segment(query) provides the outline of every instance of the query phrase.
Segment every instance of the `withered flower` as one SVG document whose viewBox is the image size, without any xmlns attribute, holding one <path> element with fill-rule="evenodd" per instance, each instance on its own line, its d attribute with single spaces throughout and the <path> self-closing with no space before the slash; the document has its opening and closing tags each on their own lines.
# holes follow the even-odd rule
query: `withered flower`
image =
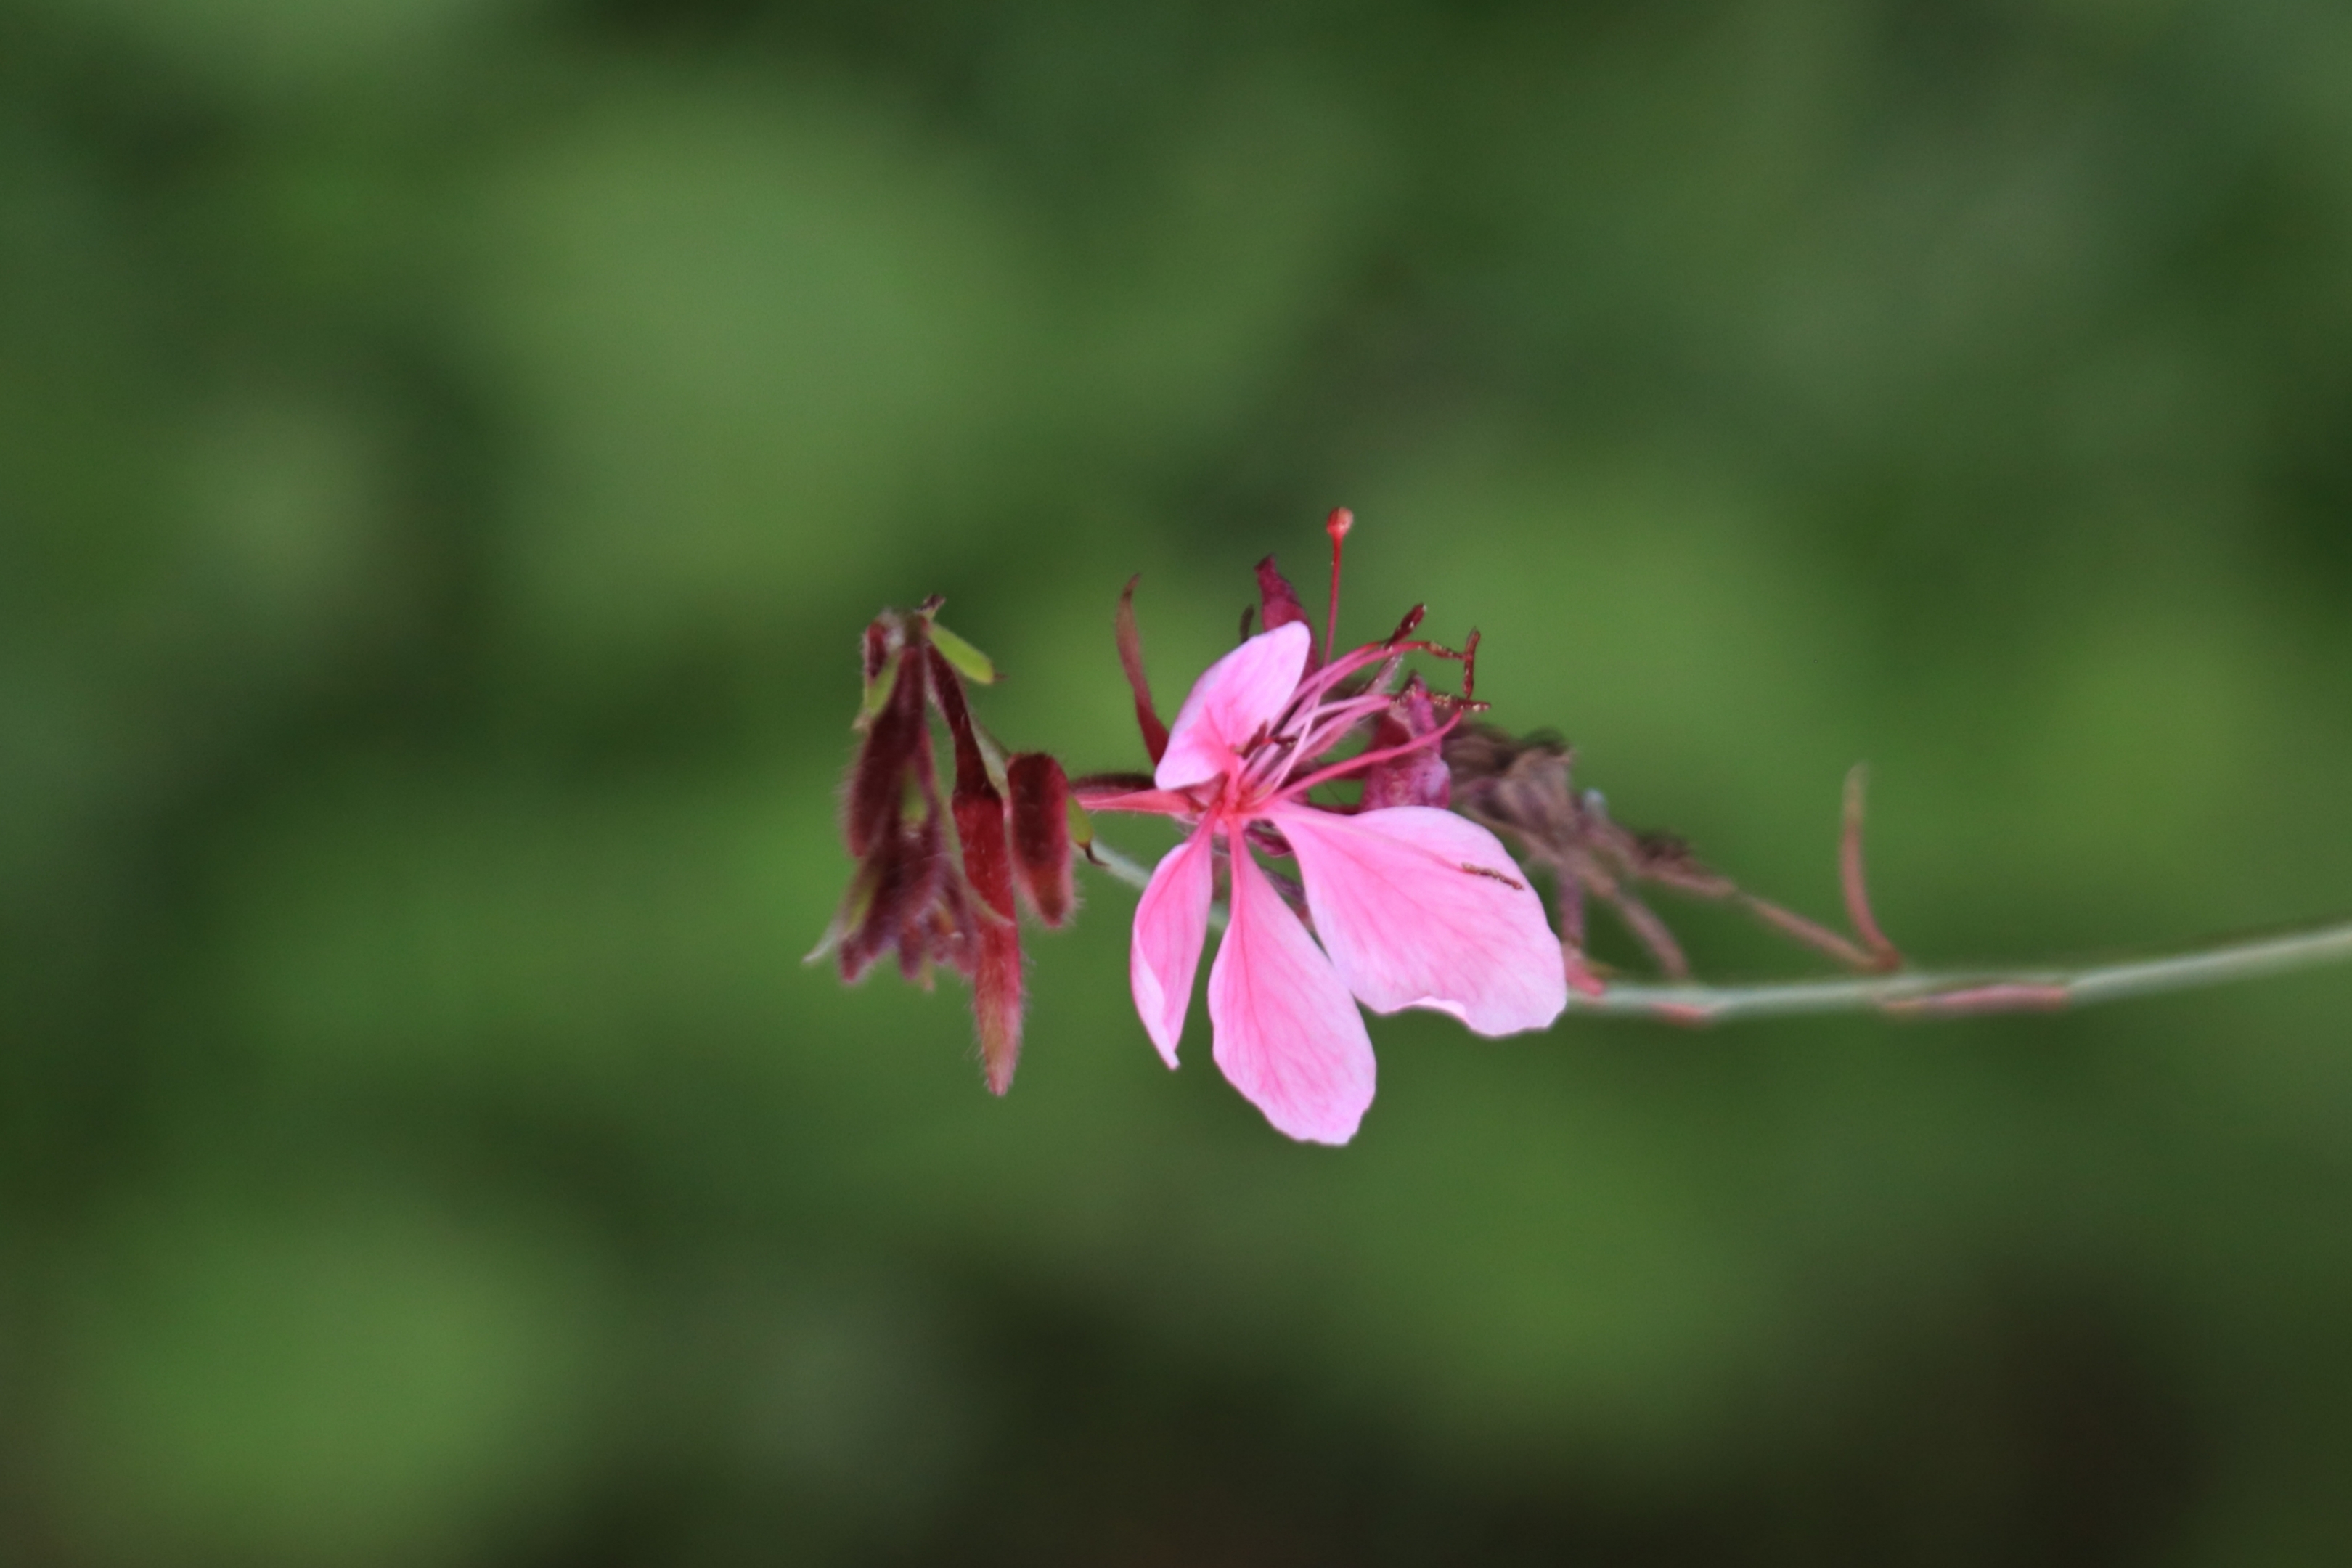
<svg viewBox="0 0 2352 1568">
<path fill-rule="evenodd" d="M 1863 879 L 1861 775 L 1849 777 L 1841 865 L 1847 912 L 1861 942 L 1848 939 L 1784 907 L 1742 890 L 1733 880 L 1701 863 L 1682 838 L 1669 833 L 1633 831 L 1614 822 L 1600 792 L 1572 787 L 1570 747 L 1546 732 L 1518 738 L 1487 724 L 1464 724 L 1446 734 L 1442 746 L 1454 808 L 1514 844 L 1523 863 L 1548 871 L 1568 984 L 1584 995 L 1598 996 L 1606 987 L 1586 951 L 1587 898 L 1606 903 L 1670 979 L 1688 979 L 1691 966 L 1673 932 L 1633 889 L 1643 882 L 1701 899 L 1734 901 L 1773 928 L 1858 971 L 1885 972 L 1899 967 L 1903 959 L 1873 918 Z"/>
</svg>

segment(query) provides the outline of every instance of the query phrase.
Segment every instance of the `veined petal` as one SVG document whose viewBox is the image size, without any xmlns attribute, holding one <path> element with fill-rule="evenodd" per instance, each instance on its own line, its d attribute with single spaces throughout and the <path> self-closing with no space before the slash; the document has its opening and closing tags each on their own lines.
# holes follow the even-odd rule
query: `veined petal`
<svg viewBox="0 0 2352 1568">
<path fill-rule="evenodd" d="M 1212 836 L 1205 825 L 1160 860 L 1139 902 L 1131 938 L 1130 979 L 1135 1004 L 1148 1034 L 1171 1069 L 1177 1065 L 1177 1051 L 1206 933 L 1213 887 Z"/>
<path fill-rule="evenodd" d="M 1082 806 L 1089 812 L 1131 812 L 1171 816 L 1189 816 L 1201 810 L 1198 803 L 1181 792 L 1154 789 L 1103 792 L 1087 790 L 1082 785 L 1073 790 Z"/>
<path fill-rule="evenodd" d="M 1497 839 L 1486 829 L 1445 810 L 1405 805 L 1344 816 L 1286 804 L 1269 814 L 1296 850 L 1316 929 L 1339 976 L 1363 1004 L 1382 1014 L 1417 1005 L 1451 1013 L 1477 1033 L 1493 1036 L 1548 1026 L 1566 1006 L 1566 976 L 1559 942 L 1546 921 L 1541 902 Z"/>
<path fill-rule="evenodd" d="M 1246 847 L 1236 843 L 1232 853 L 1231 919 L 1209 978 L 1208 1001 L 1214 1031 L 1213 1058 L 1229 1080 L 1282 1132 L 1303 1141 L 1345 1144 L 1353 1135 L 1374 1094 L 1376 1068 L 1363 1018 L 1330 963 L 1251 858 Z"/>
<path fill-rule="evenodd" d="M 1233 765 L 1237 750 L 1282 712 L 1297 687 L 1311 648 L 1311 635 L 1305 624 L 1294 622 L 1249 638 L 1210 667 L 1194 685 L 1179 712 L 1156 770 L 1155 784 L 1164 791 L 1213 780 Z"/>
</svg>

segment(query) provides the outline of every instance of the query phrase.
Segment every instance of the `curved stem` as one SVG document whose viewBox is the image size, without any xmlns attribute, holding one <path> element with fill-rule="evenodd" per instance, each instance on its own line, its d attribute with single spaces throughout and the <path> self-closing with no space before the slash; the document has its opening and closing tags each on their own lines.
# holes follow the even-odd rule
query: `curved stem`
<svg viewBox="0 0 2352 1568">
<path fill-rule="evenodd" d="M 1568 1013 L 1633 1016 L 1692 1026 L 1748 1019 L 1872 1011 L 1900 1018 L 1948 1017 L 2006 1012 L 2051 1011 L 2235 982 L 2352 960 L 2352 920 L 2262 937 L 2224 942 L 2172 953 L 2074 967 L 1906 969 L 1868 976 L 1738 984 L 1612 983 L 1598 995 L 1570 994 Z M 1139 889 L 1147 884 L 1150 871 L 1097 839 L 1092 848 L 1098 868 Z M 1223 910 L 1212 909 L 1212 923 L 1223 924 Z"/>
</svg>

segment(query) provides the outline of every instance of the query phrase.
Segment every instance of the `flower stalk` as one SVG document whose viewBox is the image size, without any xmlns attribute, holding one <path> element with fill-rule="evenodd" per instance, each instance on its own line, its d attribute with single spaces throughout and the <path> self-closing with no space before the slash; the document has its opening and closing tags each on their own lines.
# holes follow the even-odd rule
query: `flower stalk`
<svg viewBox="0 0 2352 1568">
<path fill-rule="evenodd" d="M 1596 992 L 1571 991 L 1566 1015 L 1632 1017 L 1692 1026 L 1764 1018 L 1875 1012 L 1899 1020 L 1948 1018 L 2004 1013 L 2053 1012 L 2179 991 L 2216 986 L 2352 961 L 2352 921 L 2339 921 L 2170 952 L 2074 966 L 1906 967 L 1878 974 L 1726 984 L 1608 981 Z M 1139 889 L 1147 884 L 1150 870 L 1097 837 L 1093 865 L 1114 879 Z M 1223 924 L 1222 907 L 1211 910 L 1212 923 Z"/>
</svg>

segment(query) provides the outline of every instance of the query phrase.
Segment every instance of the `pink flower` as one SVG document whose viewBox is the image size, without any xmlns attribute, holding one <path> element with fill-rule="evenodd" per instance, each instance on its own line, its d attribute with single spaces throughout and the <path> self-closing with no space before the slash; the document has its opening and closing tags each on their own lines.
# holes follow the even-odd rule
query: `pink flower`
<svg viewBox="0 0 2352 1568">
<path fill-rule="evenodd" d="M 1138 906 L 1131 948 L 1130 985 L 1147 1033 L 1172 1068 L 1207 931 L 1219 844 L 1230 867 L 1230 921 L 1208 979 L 1213 1058 L 1227 1078 L 1279 1131 L 1302 1141 L 1346 1143 L 1375 1094 L 1375 1063 L 1358 1001 L 1381 1014 L 1419 1006 L 1448 1013 L 1491 1037 L 1548 1026 L 1567 1004 L 1561 952 L 1538 900 L 1498 840 L 1483 827 L 1432 805 L 1399 805 L 1351 810 L 1309 804 L 1315 785 L 1374 771 L 1409 754 L 1425 762 L 1444 731 L 1423 724 L 1376 729 L 1372 750 L 1319 768 L 1315 760 L 1390 712 L 1394 698 L 1348 678 L 1401 657 L 1398 642 L 1371 645 L 1317 667 L 1315 637 L 1301 617 L 1250 637 L 1202 675 L 1168 732 L 1150 787 L 1091 794 L 1089 807 L 1168 814 L 1192 824 L 1191 836 L 1159 863 Z M 1296 858 L 1313 936 L 1251 851 L 1253 847 Z"/>
</svg>

